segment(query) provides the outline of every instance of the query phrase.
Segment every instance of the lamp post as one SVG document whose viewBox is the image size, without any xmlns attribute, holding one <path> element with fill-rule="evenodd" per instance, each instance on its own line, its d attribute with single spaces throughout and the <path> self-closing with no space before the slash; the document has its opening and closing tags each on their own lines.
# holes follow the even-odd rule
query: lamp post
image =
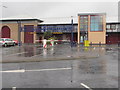
<svg viewBox="0 0 120 90">
<path fill-rule="evenodd" d="M 74 36 L 73 35 L 73 16 L 71 16 L 71 27 L 72 25 L 71 32 L 71 47 L 73 47 L 73 40 Z"/>
<path fill-rule="evenodd" d="M 17 21 L 18 25 L 18 46 L 21 46 L 21 20 L 19 20 Z"/>
</svg>

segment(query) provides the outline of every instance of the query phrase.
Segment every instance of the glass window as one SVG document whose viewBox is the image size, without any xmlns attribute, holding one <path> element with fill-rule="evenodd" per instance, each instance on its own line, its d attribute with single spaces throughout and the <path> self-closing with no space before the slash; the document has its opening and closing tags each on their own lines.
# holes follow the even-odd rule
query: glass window
<svg viewBox="0 0 120 90">
<path fill-rule="evenodd" d="M 115 24 L 111 24 L 110 27 L 111 30 L 115 30 L 116 29 L 116 25 Z"/>
<path fill-rule="evenodd" d="M 74 27 L 74 31 L 77 32 L 78 26 L 76 24 Z"/>
<path fill-rule="evenodd" d="M 83 31 L 88 31 L 88 16 L 80 16 L 80 30 Z"/>
<path fill-rule="evenodd" d="M 9 39 L 9 41 L 14 41 L 11 39 Z"/>
<path fill-rule="evenodd" d="M 5 41 L 9 41 L 9 39 L 5 39 Z"/>
<path fill-rule="evenodd" d="M 4 41 L 12 41 L 12 39 L 7 39 Z"/>
<path fill-rule="evenodd" d="M 106 27 L 108 31 L 110 29 L 110 25 L 108 25 Z"/>
<path fill-rule="evenodd" d="M 90 24 L 91 31 L 103 31 L 103 23 L 102 16 L 91 16 L 91 21 L 90 19 L 91 26 Z"/>
</svg>

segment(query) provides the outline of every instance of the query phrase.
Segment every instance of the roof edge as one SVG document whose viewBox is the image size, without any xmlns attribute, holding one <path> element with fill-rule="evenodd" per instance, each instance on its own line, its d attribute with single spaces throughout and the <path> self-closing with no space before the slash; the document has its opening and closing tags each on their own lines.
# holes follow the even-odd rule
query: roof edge
<svg viewBox="0 0 120 90">
<path fill-rule="evenodd" d="M 2 19 L 4 20 L 0 20 L 0 22 L 4 22 L 13 21 L 37 21 L 41 23 L 42 22 L 44 22 L 42 20 L 38 19 Z"/>
<path fill-rule="evenodd" d="M 78 16 L 83 15 L 106 15 L 106 13 L 78 13 Z"/>
</svg>

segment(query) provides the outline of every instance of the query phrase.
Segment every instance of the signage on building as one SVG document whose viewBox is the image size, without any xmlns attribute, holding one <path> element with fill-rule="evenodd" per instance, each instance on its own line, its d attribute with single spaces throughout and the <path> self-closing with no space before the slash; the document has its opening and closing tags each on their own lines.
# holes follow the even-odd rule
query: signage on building
<svg viewBox="0 0 120 90">
<path fill-rule="evenodd" d="M 28 34 L 36 34 L 36 32 L 28 32 Z"/>
<path fill-rule="evenodd" d="M 57 32 L 71 32 L 72 28 L 72 26 L 70 25 L 56 25 L 58 26 L 52 25 L 54 26 L 38 26 L 33 28 L 29 28 L 21 27 L 21 32 L 43 32 L 50 31 L 55 33 L 58 34 L 62 34 L 60 33 L 56 33 Z"/>
<path fill-rule="evenodd" d="M 52 34 L 64 34 L 61 32 L 52 32 Z"/>
<path fill-rule="evenodd" d="M 40 31 L 43 32 L 49 31 L 54 32 L 71 32 L 72 26 L 70 25 L 58 25 L 56 26 L 40 26 Z"/>
</svg>

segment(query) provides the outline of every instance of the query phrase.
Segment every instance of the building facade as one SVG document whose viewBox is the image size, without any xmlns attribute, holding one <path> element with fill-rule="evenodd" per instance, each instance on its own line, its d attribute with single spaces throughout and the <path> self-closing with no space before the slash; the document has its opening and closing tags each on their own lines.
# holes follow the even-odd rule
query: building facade
<svg viewBox="0 0 120 90">
<path fill-rule="evenodd" d="M 72 31 L 71 27 L 71 24 L 46 24 L 42 25 L 43 24 L 39 25 L 39 28 L 45 28 L 40 30 L 39 29 L 40 33 L 37 33 L 37 39 L 39 40 L 44 39 L 43 34 L 44 32 L 49 31 L 53 32 L 53 36 L 58 37 L 58 39 L 63 40 L 71 40 L 71 29 Z M 106 44 L 118 44 L 119 41 L 120 43 L 120 28 L 119 30 L 120 23 L 118 22 L 113 22 L 115 23 L 109 22 L 110 23 L 106 22 L 106 36 L 103 37 L 106 37 Z M 74 27 L 73 30 L 74 35 L 73 33 L 74 39 L 73 37 L 74 41 L 77 41 L 77 36 L 78 36 L 77 32 L 78 28 L 78 24 L 76 23 L 74 23 L 73 26 Z M 84 32 L 80 32 L 80 34 L 86 34 L 86 32 L 82 33 Z M 57 28 L 58 26 L 58 29 L 57 30 L 52 28 L 52 27 Z M 83 43 L 83 39 L 81 39 L 80 43 Z M 84 38 L 84 40 L 88 40 L 86 39 Z M 67 27 L 68 26 L 70 27 Z M 62 28 L 59 28 L 60 27 Z M 82 31 L 82 28 L 81 29 Z"/>
<path fill-rule="evenodd" d="M 106 44 L 115 44 L 120 43 L 120 22 L 109 22 L 108 24 L 107 22 L 106 29 Z"/>
<path fill-rule="evenodd" d="M 92 44 L 118 44 L 116 43 L 120 42 L 120 28 L 119 30 L 120 23 L 116 22 L 117 23 L 106 23 L 106 14 L 104 13 L 81 13 L 83 14 L 78 14 L 78 19 L 76 24 L 74 21 L 73 26 L 71 22 L 63 24 L 58 23 L 54 24 L 42 24 L 43 21 L 38 19 L 11 19 L 1 20 L 0 23 L 1 21 L 0 28 L 1 26 L 0 37 L 3 38 L 11 38 L 20 42 L 25 43 L 36 43 L 36 40 L 40 40 L 44 39 L 44 35 L 43 34 L 48 31 L 52 32 L 52 36 L 57 38 L 59 40 L 72 40 L 72 32 L 73 34 L 73 41 L 77 42 L 79 44 L 83 44 L 85 40 L 91 41 L 89 42 Z"/>
<path fill-rule="evenodd" d="M 70 24 L 42 24 L 38 26 L 39 30 L 38 29 L 39 33 L 37 33 L 38 40 L 40 40 L 44 38 L 43 33 L 48 31 L 52 32 L 52 37 L 55 37 L 59 40 L 71 40 L 71 31 L 73 31 L 73 35 L 74 35 L 73 41 L 76 41 L 77 43 L 77 24 L 74 24 L 72 29 L 72 25 Z"/>
<path fill-rule="evenodd" d="M 9 20 L 1 20 L 0 23 L 1 21 L 0 28 L 1 26 L 0 37 L 3 38 L 11 38 L 15 40 L 18 40 L 19 43 L 35 43 L 36 38 L 36 34 L 35 27 L 37 27 L 38 23 L 42 22 L 41 20 L 35 19 L 11 19 Z"/>
<path fill-rule="evenodd" d="M 86 40 L 90 41 L 91 44 L 106 44 L 106 14 L 104 13 L 90 13 L 92 14 L 86 13 L 82 13 L 84 14 L 78 14 L 78 44 L 85 42 L 83 41 Z"/>
</svg>

